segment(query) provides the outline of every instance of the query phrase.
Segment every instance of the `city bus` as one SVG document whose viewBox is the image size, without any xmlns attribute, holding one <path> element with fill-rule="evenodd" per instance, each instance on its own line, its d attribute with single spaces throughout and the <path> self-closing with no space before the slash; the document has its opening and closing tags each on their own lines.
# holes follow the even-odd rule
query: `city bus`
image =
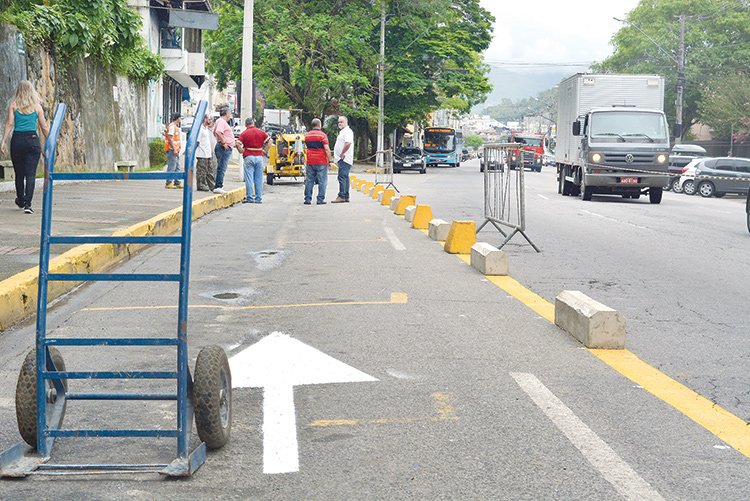
<svg viewBox="0 0 750 501">
<path fill-rule="evenodd" d="M 426 157 L 426 162 L 428 166 L 446 165 L 452 167 L 456 167 L 460 166 L 461 154 L 461 147 L 460 140 L 461 132 L 449 127 L 428 127 L 424 129 L 423 151 Z"/>
</svg>

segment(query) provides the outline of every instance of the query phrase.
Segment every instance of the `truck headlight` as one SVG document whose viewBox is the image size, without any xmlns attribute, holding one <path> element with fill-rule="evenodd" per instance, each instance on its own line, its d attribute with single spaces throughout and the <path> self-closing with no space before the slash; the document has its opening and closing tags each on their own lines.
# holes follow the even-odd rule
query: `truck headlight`
<svg viewBox="0 0 750 501">
<path fill-rule="evenodd" d="M 601 154 L 597 153 L 593 153 L 591 157 L 592 161 L 592 162 L 597 163 L 601 162 L 602 158 Z"/>
<path fill-rule="evenodd" d="M 662 163 L 666 162 L 667 158 L 668 157 L 664 154 L 659 154 L 657 157 L 657 159 L 658 163 Z"/>
</svg>

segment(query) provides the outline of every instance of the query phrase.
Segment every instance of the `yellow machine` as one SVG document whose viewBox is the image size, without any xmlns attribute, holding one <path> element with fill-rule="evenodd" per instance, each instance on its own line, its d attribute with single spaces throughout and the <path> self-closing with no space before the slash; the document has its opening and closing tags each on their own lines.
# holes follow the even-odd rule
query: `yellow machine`
<svg viewBox="0 0 750 501">
<path fill-rule="evenodd" d="M 277 133 L 275 143 L 269 148 L 269 164 L 265 167 L 264 172 L 266 176 L 267 184 L 272 185 L 275 178 L 290 177 L 300 177 L 304 178 L 304 170 L 306 163 L 306 150 L 304 134 L 298 133 L 286 133 L 288 134 Z"/>
</svg>

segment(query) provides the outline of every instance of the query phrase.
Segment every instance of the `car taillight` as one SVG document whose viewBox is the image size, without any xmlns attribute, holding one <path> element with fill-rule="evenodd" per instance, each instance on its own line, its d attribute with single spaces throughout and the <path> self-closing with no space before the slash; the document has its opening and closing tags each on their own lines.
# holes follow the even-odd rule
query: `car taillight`
<svg viewBox="0 0 750 501">
<path fill-rule="evenodd" d="M 684 167 L 682 170 L 682 174 L 684 174 L 688 171 L 688 167 Z"/>
</svg>

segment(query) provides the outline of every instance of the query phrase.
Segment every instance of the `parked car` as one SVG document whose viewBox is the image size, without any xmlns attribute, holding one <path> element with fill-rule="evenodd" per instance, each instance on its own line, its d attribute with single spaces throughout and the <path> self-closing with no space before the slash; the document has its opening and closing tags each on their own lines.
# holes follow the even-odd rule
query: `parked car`
<svg viewBox="0 0 750 501">
<path fill-rule="evenodd" d="M 426 158 L 420 149 L 415 147 L 403 147 L 396 150 L 393 161 L 393 172 L 397 174 L 404 170 L 417 170 L 422 174 L 426 174 Z"/>
<path fill-rule="evenodd" d="M 719 158 L 707 158 L 701 159 L 695 164 L 696 186 L 696 192 L 705 197 L 720 197 L 727 193 L 747 194 L 750 189 L 750 159 L 743 158 L 721 157 Z M 700 177 L 705 175 L 707 178 Z"/>
<path fill-rule="evenodd" d="M 461 161 L 463 162 L 468 161 L 471 157 L 469 151 L 466 147 L 464 147 L 462 148 L 462 152 Z"/>
<path fill-rule="evenodd" d="M 702 159 L 694 159 L 686 166 L 682 170 L 681 176 L 675 184 L 673 190 L 677 193 L 683 193 L 687 195 L 694 195 L 696 191 L 695 176 L 696 166 Z"/>
<path fill-rule="evenodd" d="M 679 194 L 679 178 L 684 168 L 694 159 L 706 157 L 706 151 L 702 146 L 687 144 L 676 144 L 672 149 L 669 159 L 668 172 L 671 176 L 667 190 L 671 189 Z"/>
</svg>

